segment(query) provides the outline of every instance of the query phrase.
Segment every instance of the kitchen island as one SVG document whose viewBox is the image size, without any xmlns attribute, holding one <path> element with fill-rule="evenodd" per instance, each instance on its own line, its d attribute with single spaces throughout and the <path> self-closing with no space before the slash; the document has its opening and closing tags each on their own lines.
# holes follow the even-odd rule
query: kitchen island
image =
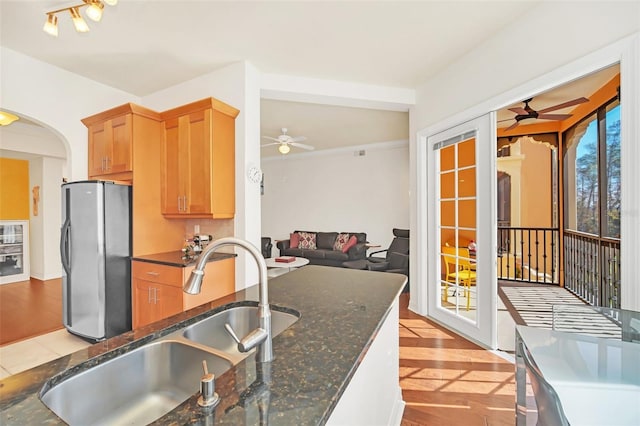
<svg viewBox="0 0 640 426">
<path fill-rule="evenodd" d="M 307 266 L 269 281 L 269 298 L 272 308 L 296 311 L 301 315 L 297 322 L 273 339 L 274 360 L 268 364 L 270 381 L 256 386 L 256 378 L 262 374 L 252 354 L 216 379 L 216 390 L 222 402 L 213 410 L 198 407 L 198 383 L 194 383 L 194 394 L 177 408 L 157 420 L 155 424 L 177 424 L 200 423 L 243 425 L 264 424 L 343 424 L 358 421 L 364 424 L 399 424 L 403 405 L 398 380 L 398 297 L 407 280 L 404 275 L 318 266 Z M 230 306 L 256 303 L 259 298 L 255 286 L 119 336 L 0 381 L 0 423 L 4 425 L 47 424 L 63 424 L 61 420 L 40 401 L 38 394 L 47 381 L 53 384 L 114 357 L 128 352 L 210 316 Z M 368 399 L 372 394 L 377 400 Z"/>
</svg>

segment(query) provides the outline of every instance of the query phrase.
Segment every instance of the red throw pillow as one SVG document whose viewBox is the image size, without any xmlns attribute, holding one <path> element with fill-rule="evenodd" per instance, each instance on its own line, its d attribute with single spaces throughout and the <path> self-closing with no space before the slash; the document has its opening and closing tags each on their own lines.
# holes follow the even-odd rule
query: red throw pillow
<svg viewBox="0 0 640 426">
<path fill-rule="evenodd" d="M 298 233 L 291 233 L 290 236 L 290 248 L 298 248 L 299 244 L 300 237 Z"/>
<path fill-rule="evenodd" d="M 355 235 L 352 235 L 346 244 L 343 246 L 342 251 L 343 253 L 347 253 L 351 247 L 355 246 L 357 243 L 357 239 Z"/>
</svg>

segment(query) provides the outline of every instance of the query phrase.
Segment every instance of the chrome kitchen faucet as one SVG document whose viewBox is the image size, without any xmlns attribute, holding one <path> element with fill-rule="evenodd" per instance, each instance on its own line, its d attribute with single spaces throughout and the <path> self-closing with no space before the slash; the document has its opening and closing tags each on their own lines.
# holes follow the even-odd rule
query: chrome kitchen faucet
<svg viewBox="0 0 640 426">
<path fill-rule="evenodd" d="M 259 250 L 253 245 L 247 241 L 232 237 L 226 237 L 214 241 L 208 245 L 198 259 L 198 263 L 183 287 L 184 292 L 190 294 L 200 294 L 205 267 L 209 257 L 219 248 L 226 246 L 238 246 L 247 250 L 257 263 L 259 271 L 259 303 L 258 307 L 259 327 L 250 332 L 240 340 L 229 324 L 225 324 L 225 328 L 236 342 L 240 352 L 247 352 L 257 346 L 257 362 L 271 362 L 273 358 L 271 320 L 271 313 L 268 300 L 268 288 L 267 269 L 265 261 Z"/>
</svg>

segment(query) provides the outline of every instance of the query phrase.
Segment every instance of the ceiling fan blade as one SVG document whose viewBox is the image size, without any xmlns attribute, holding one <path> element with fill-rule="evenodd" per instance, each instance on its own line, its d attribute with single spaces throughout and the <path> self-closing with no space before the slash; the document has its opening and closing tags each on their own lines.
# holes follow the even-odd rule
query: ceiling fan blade
<svg viewBox="0 0 640 426">
<path fill-rule="evenodd" d="M 539 114 L 538 119 L 555 120 L 557 120 L 561 121 L 566 119 L 572 116 L 571 114 Z"/>
<path fill-rule="evenodd" d="M 501 120 L 497 120 L 498 124 L 500 122 L 510 121 L 513 120 L 513 116 L 512 118 L 509 118 Z"/>
<path fill-rule="evenodd" d="M 278 142 L 273 142 L 275 143 L 270 143 L 262 145 L 261 144 L 261 148 L 264 147 L 272 146 L 276 145 L 280 145 L 280 143 Z"/>
<path fill-rule="evenodd" d="M 584 97 L 580 97 L 554 106 L 543 109 L 537 112 L 540 114 L 544 114 L 544 113 L 553 111 L 584 103 L 589 101 L 588 99 Z"/>
<path fill-rule="evenodd" d="M 262 136 L 263 138 L 272 140 L 277 142 L 281 142 L 280 141 L 278 138 L 275 138 L 268 136 Z"/>
<path fill-rule="evenodd" d="M 301 142 L 306 140 L 307 138 L 304 136 L 297 136 L 299 137 L 294 137 L 290 139 L 290 142 Z"/>
<path fill-rule="evenodd" d="M 517 107 L 513 108 L 509 108 L 509 110 L 519 115 L 528 115 L 529 113 L 528 111 L 521 107 Z"/>
<path fill-rule="evenodd" d="M 295 142 L 291 142 L 290 145 L 308 150 L 314 150 L 314 147 L 309 145 L 299 143 Z"/>
<path fill-rule="evenodd" d="M 508 131 L 513 129 L 519 125 L 519 122 L 518 121 L 514 121 L 516 122 L 510 126 L 509 127 L 504 130 L 507 131 Z"/>
</svg>

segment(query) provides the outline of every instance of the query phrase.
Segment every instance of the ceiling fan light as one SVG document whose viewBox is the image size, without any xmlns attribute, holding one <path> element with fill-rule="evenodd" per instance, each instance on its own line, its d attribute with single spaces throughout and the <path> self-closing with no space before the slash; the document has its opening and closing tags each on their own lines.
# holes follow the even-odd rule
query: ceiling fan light
<svg viewBox="0 0 640 426">
<path fill-rule="evenodd" d="M 48 14 L 47 16 L 47 20 L 44 25 L 43 30 L 44 31 L 48 34 L 52 36 L 57 37 L 58 35 L 58 28 L 57 23 L 58 19 L 56 15 L 52 14 Z"/>
<path fill-rule="evenodd" d="M 70 13 L 71 14 L 74 26 L 77 32 L 88 32 L 89 28 L 86 22 L 79 13 L 78 8 L 73 8 L 69 9 Z"/>
<path fill-rule="evenodd" d="M 19 117 L 17 116 L 4 111 L 0 111 L 0 126 L 6 126 L 19 119 Z"/>
<path fill-rule="evenodd" d="M 104 4 L 105 3 L 110 6 L 115 6 L 118 2 L 118 0 L 104 0 Z"/>
<path fill-rule="evenodd" d="M 102 17 L 104 6 L 101 1 L 97 0 L 84 0 L 87 2 L 88 6 L 85 12 L 88 18 L 95 22 L 99 22 Z"/>
<path fill-rule="evenodd" d="M 278 147 L 278 150 L 281 154 L 285 155 L 289 153 L 290 151 L 290 146 L 289 148 L 288 144 L 282 144 Z"/>
</svg>

